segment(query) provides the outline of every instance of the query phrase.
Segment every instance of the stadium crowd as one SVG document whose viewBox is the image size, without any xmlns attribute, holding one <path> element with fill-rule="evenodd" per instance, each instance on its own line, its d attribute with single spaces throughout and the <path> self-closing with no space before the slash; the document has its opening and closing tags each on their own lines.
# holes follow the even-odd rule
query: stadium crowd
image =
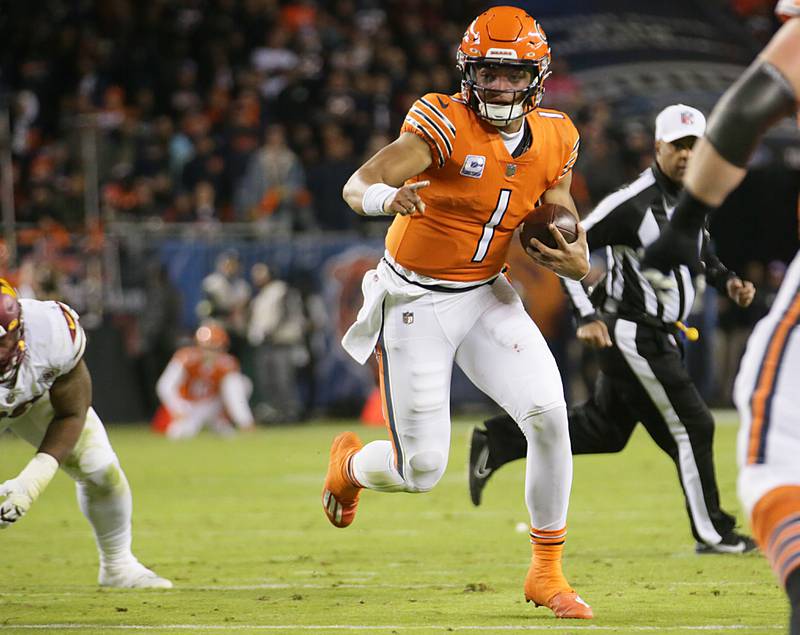
<svg viewBox="0 0 800 635">
<path fill-rule="evenodd" d="M 473 0 L 213 0 L 76 2 L 51 0 L 40 3 L 11 3 L 0 23 L 0 97 L 9 107 L 18 244 L 25 255 L 15 279 L 37 297 L 65 296 L 77 309 L 85 306 L 72 282 L 85 272 L 81 255 L 98 253 L 103 233 L 85 217 L 88 176 L 85 149 L 88 137 L 95 146 L 101 222 L 177 223 L 213 227 L 242 222 L 259 227 L 263 236 L 287 237 L 298 232 L 347 231 L 380 236 L 386 228 L 385 219 L 360 220 L 341 199 L 341 187 L 355 168 L 396 134 L 411 103 L 426 91 L 455 92 L 459 83 L 452 44 L 459 41 L 465 25 L 486 3 Z M 620 122 L 609 103 L 586 99 L 555 43 L 553 74 L 547 81 L 544 105 L 570 113 L 583 142 L 573 181 L 573 197 L 583 215 L 601 198 L 651 164 L 653 149 L 653 130 L 639 121 Z M 736 0 L 730 3 L 756 34 L 772 32 L 769 2 Z M 745 317 L 721 318 L 721 328 L 747 331 L 767 308 L 762 301 Z M 739 353 L 724 350 L 725 369 L 734 369 Z"/>
<path fill-rule="evenodd" d="M 83 226 L 84 167 L 81 162 L 81 134 L 87 126 L 97 128 L 99 178 L 104 219 L 139 220 L 157 218 L 172 222 L 257 222 L 277 232 L 297 230 L 355 230 L 362 226 L 340 198 L 341 185 L 361 159 L 393 137 L 415 97 L 430 91 L 453 92 L 458 85 L 451 42 L 458 42 L 466 21 L 482 3 L 441 0 L 400 2 L 234 0 L 139 3 L 122 0 L 100 3 L 76 3 L 54 0 L 43 5 L 15 4 L 6 23 L 16 27 L 4 35 L 3 83 L 12 108 L 12 144 L 15 163 L 15 204 L 18 222 L 34 226 L 50 218 L 71 230 Z M 650 158 L 651 135 L 639 125 L 619 130 L 606 103 L 584 104 L 579 86 L 557 55 L 553 76 L 548 80 L 545 104 L 572 112 L 584 139 L 578 195 L 582 210 L 638 171 Z M 38 19 L 33 13 L 45 10 L 50 19 Z"/>
</svg>

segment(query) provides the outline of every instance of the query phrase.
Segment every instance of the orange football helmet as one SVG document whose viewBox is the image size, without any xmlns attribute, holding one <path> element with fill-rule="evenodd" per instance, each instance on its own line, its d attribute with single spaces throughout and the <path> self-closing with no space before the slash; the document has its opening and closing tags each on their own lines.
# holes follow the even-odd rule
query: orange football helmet
<svg viewBox="0 0 800 635">
<path fill-rule="evenodd" d="M 26 348 L 21 307 L 15 290 L 8 281 L 0 277 L 0 383 L 8 383 L 15 379 L 19 367 L 24 357 Z"/>
<path fill-rule="evenodd" d="M 477 17 L 466 30 L 457 53 L 457 65 L 462 74 L 462 95 L 469 106 L 482 118 L 497 126 L 504 126 L 533 110 L 540 104 L 544 91 L 543 82 L 550 73 L 551 54 L 545 33 L 535 19 L 521 9 L 508 6 L 497 6 L 489 9 Z M 481 86 L 477 83 L 477 70 L 483 65 L 507 65 L 524 68 L 530 72 L 530 83 L 522 90 L 496 90 Z M 487 90 L 494 92 L 514 92 L 511 104 L 493 104 L 488 102 L 485 95 Z"/>
<path fill-rule="evenodd" d="M 205 322 L 195 331 L 195 339 L 198 346 L 205 349 L 217 351 L 226 351 L 230 343 L 229 337 L 225 329 L 215 322 Z"/>
</svg>

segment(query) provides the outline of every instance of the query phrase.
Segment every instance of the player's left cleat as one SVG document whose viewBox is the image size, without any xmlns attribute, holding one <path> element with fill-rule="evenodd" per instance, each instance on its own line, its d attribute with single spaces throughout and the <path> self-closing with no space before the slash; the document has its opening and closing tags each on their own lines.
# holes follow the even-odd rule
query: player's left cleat
<svg viewBox="0 0 800 635">
<path fill-rule="evenodd" d="M 133 561 L 126 564 L 117 566 L 110 565 L 101 567 L 98 579 L 100 586 L 120 588 L 143 589 L 168 589 L 174 587 L 171 581 L 158 575 L 134 559 Z"/>
<path fill-rule="evenodd" d="M 341 528 L 349 526 L 354 519 L 361 487 L 354 484 L 348 472 L 350 459 L 363 445 L 357 435 L 351 432 L 344 432 L 337 436 L 331 444 L 329 465 L 322 493 L 322 500 L 323 508 L 328 519 L 334 526 Z"/>
<path fill-rule="evenodd" d="M 536 607 L 545 606 L 551 609 L 557 618 L 578 619 L 590 619 L 594 618 L 592 609 L 569 585 L 560 570 L 560 566 L 550 574 L 537 575 L 534 562 L 532 563 L 525 580 L 524 589 L 525 598 L 527 602 L 534 602 Z"/>
<path fill-rule="evenodd" d="M 563 592 L 557 594 L 544 604 L 539 604 L 534 600 L 527 600 L 534 601 L 535 606 L 546 606 L 551 609 L 557 618 L 572 619 L 591 619 L 594 617 L 592 609 L 575 591 L 571 592 Z"/>
<path fill-rule="evenodd" d="M 478 506 L 481 504 L 482 492 L 489 478 L 495 470 L 488 465 L 489 455 L 490 451 L 488 443 L 488 433 L 484 430 L 476 426 L 472 429 L 469 453 L 468 480 L 470 497 L 473 505 Z"/>
<path fill-rule="evenodd" d="M 757 545 L 753 539 L 748 536 L 731 531 L 723 537 L 720 543 L 712 544 L 697 542 L 695 548 L 695 552 L 702 555 L 707 554 L 740 554 L 747 553 L 757 550 Z"/>
<path fill-rule="evenodd" d="M 591 619 L 594 617 L 592 609 L 574 590 L 570 589 L 556 593 L 548 598 L 546 594 L 540 595 L 535 592 L 530 592 L 526 580 L 525 597 L 527 602 L 534 602 L 535 607 L 544 606 L 549 607 L 557 618 L 572 619 Z"/>
</svg>

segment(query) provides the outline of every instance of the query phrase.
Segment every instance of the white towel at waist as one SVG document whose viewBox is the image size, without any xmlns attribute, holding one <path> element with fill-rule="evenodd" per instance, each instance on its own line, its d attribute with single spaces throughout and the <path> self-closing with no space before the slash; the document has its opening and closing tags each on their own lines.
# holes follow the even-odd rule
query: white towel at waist
<svg viewBox="0 0 800 635">
<path fill-rule="evenodd" d="M 407 282 L 395 274 L 382 259 L 376 269 L 367 271 L 362 281 L 362 292 L 364 301 L 355 321 L 342 338 L 342 345 L 346 352 L 358 362 L 363 365 L 372 353 L 379 338 L 382 325 L 383 315 L 382 307 L 385 297 L 390 294 L 395 297 L 404 296 L 411 299 L 431 292 L 419 286 Z"/>
</svg>

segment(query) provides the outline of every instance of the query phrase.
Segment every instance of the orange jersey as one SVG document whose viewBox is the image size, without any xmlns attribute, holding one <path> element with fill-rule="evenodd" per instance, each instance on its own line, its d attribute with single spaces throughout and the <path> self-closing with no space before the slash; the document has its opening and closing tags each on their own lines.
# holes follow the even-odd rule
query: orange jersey
<svg viewBox="0 0 800 635">
<path fill-rule="evenodd" d="M 220 385 L 223 378 L 230 372 L 239 372 L 239 362 L 229 354 L 205 350 L 199 347 L 185 347 L 176 352 L 173 359 L 178 362 L 184 367 L 185 375 L 179 389 L 180 396 L 189 401 L 198 401 L 217 397 L 220 393 Z"/>
<path fill-rule="evenodd" d="M 430 185 L 418 192 L 427 207 L 425 213 L 406 216 L 396 216 L 387 234 L 386 249 L 397 263 L 417 273 L 439 279 L 468 282 L 486 279 L 501 271 L 514 231 L 536 204 L 544 192 L 558 183 L 572 168 L 578 156 L 579 134 L 569 118 L 559 111 L 538 108 L 525 116 L 532 138 L 530 148 L 515 159 L 510 155 L 497 128 L 479 118 L 458 95 L 451 96 L 431 93 L 418 100 L 410 110 L 400 131 L 418 135 L 430 146 L 433 162 L 431 167 L 410 181 L 430 180 Z"/>
</svg>

